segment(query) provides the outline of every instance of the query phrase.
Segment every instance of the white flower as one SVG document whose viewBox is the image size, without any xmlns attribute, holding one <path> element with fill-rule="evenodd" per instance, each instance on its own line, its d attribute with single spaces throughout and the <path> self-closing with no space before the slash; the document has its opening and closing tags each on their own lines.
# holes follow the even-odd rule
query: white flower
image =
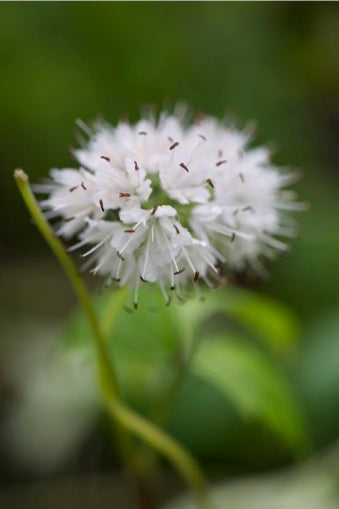
<svg viewBox="0 0 339 509">
<path fill-rule="evenodd" d="M 88 246 L 83 255 L 93 272 L 134 288 L 136 305 L 140 283 L 159 283 L 167 302 L 170 288 L 180 297 L 182 286 L 201 278 L 210 285 L 210 273 L 218 273 L 218 265 L 223 264 L 230 269 L 244 269 L 247 265 L 264 274 L 261 256 L 272 257 L 276 251 L 284 251 L 288 246 L 277 237 L 295 235 L 295 225 L 285 212 L 301 209 L 302 205 L 296 202 L 294 194 L 283 188 L 294 181 L 294 174 L 281 171 L 270 163 L 270 151 L 265 147 L 249 149 L 250 132 L 238 130 L 212 118 L 206 118 L 192 125 L 185 125 L 179 117 L 162 114 L 158 121 L 154 118 L 143 119 L 133 126 L 121 121 L 116 127 L 98 123 L 92 130 L 86 129 L 90 141 L 73 153 L 81 165 L 80 169 L 51 170 L 52 181 L 36 189 L 49 195 L 41 202 L 49 217 L 60 216 L 63 220 L 57 231 L 63 237 L 77 236 L 78 240 L 71 249 Z"/>
</svg>

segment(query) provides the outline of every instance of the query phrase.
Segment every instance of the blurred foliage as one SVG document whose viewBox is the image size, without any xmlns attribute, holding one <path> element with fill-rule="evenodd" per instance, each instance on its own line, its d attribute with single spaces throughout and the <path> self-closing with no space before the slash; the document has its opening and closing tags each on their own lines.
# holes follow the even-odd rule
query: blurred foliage
<svg viewBox="0 0 339 509">
<path fill-rule="evenodd" d="M 221 509 L 228 507 L 236 509 L 337 509 L 339 501 L 338 481 L 339 465 L 339 452 L 338 443 L 335 446 L 303 465 L 286 472 L 262 475 L 224 483 L 220 483 L 212 489 L 211 498 L 215 509 Z M 195 504 L 188 495 L 160 507 L 164 509 L 195 509 Z"/>
<path fill-rule="evenodd" d="M 296 318 L 271 300 L 262 298 L 251 292 L 230 289 L 201 295 L 202 301 L 196 298 L 184 304 L 172 303 L 170 307 L 165 306 L 160 290 L 151 286 L 144 289 L 141 295 L 138 311 L 120 313 L 114 323 L 110 338 L 110 346 L 128 401 L 150 417 L 159 415 L 158 406 L 161 410 L 160 414 L 164 421 L 169 420 L 170 429 L 185 441 L 184 433 L 195 435 L 198 431 L 197 450 L 206 435 L 212 435 L 211 448 L 204 451 L 205 459 L 212 458 L 218 443 L 220 448 L 219 422 L 205 426 L 210 418 L 209 411 L 205 420 L 198 425 L 193 417 L 184 417 L 176 403 L 185 382 L 195 377 L 226 398 L 226 407 L 233 406 L 238 416 L 242 433 L 246 435 L 246 423 L 259 423 L 269 430 L 298 456 L 308 449 L 307 432 L 300 407 L 286 377 L 278 366 L 278 360 L 272 353 L 277 354 L 276 345 L 296 343 Z M 91 334 L 84 317 L 79 310 L 71 319 L 65 330 L 62 342 L 63 348 L 82 352 L 83 348 L 93 348 Z M 97 308 L 103 320 L 107 320 L 107 315 L 120 297 L 119 293 L 106 292 L 97 302 Z M 197 391 L 194 401 L 195 407 L 200 409 L 205 405 L 200 399 L 201 391 Z M 218 459 L 227 456 L 227 449 L 219 448 Z M 272 329 L 271 310 L 277 316 L 276 327 Z M 214 332 L 208 322 L 212 319 L 214 323 Z M 255 321 L 252 312 L 256 308 Z"/>
</svg>

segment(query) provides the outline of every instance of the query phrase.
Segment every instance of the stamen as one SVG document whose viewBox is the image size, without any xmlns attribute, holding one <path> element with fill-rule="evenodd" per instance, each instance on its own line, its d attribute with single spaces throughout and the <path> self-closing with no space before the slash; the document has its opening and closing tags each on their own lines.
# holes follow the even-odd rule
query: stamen
<svg viewBox="0 0 339 509">
<path fill-rule="evenodd" d="M 207 184 L 209 184 L 214 190 L 214 185 L 211 179 L 209 178 L 206 180 Z"/>
<path fill-rule="evenodd" d="M 111 276 L 111 279 L 116 282 L 120 282 L 121 280 L 121 278 L 118 278 Z"/>
<path fill-rule="evenodd" d="M 244 208 L 241 210 L 245 212 L 248 211 L 254 212 L 254 211 L 253 207 L 249 205 L 249 206 L 244 207 Z"/>
<path fill-rule="evenodd" d="M 223 164 L 227 163 L 227 160 L 221 160 L 217 162 L 216 163 L 217 168 L 218 167 Z"/>
<path fill-rule="evenodd" d="M 238 175 L 242 183 L 246 182 L 245 181 L 244 175 L 242 173 L 238 173 L 240 174 Z"/>
<path fill-rule="evenodd" d="M 124 192 L 120 192 L 119 194 L 119 198 L 120 197 L 126 198 L 131 196 L 130 193 Z"/>
<path fill-rule="evenodd" d="M 70 188 L 69 187 L 69 192 L 71 192 L 71 193 L 75 191 L 78 187 L 79 186 L 74 186 Z"/>
<path fill-rule="evenodd" d="M 63 221 L 66 223 L 74 220 L 75 218 L 75 216 L 71 216 L 73 217 L 64 218 Z"/>
<path fill-rule="evenodd" d="M 205 141 L 207 141 L 206 137 L 204 135 L 200 134 L 198 134 L 199 137 Z"/>
<path fill-rule="evenodd" d="M 132 228 L 130 229 L 128 229 L 124 230 L 124 233 L 134 233 L 136 230 Z"/>
<path fill-rule="evenodd" d="M 136 171 L 138 171 L 140 169 L 137 163 L 137 161 L 134 161 L 134 166 Z"/>
<path fill-rule="evenodd" d="M 179 142 L 177 141 L 173 143 L 169 148 L 169 150 L 172 150 L 179 145 Z"/>
<path fill-rule="evenodd" d="M 123 261 L 125 261 L 125 259 L 118 250 L 116 253 L 119 258 Z"/>
<path fill-rule="evenodd" d="M 150 215 L 154 215 L 156 212 L 158 208 L 158 205 L 154 205 L 150 214 Z"/>
<path fill-rule="evenodd" d="M 116 270 L 116 274 L 114 279 L 118 282 L 120 282 L 120 274 L 122 267 L 123 263 L 121 259 L 119 259 Z"/>
<path fill-rule="evenodd" d="M 146 282 L 145 278 L 144 277 L 146 273 L 149 257 L 150 240 L 148 239 L 146 247 L 145 259 L 142 273 L 143 277 L 140 276 L 141 280 L 145 282 Z"/>
<path fill-rule="evenodd" d="M 111 236 L 111 234 L 108 235 L 93 247 L 91 249 L 84 253 L 80 255 L 82 258 L 86 257 L 94 252 L 104 244 Z"/>
<path fill-rule="evenodd" d="M 180 231 L 178 227 L 174 224 L 173 225 L 173 226 L 177 234 L 180 234 Z"/>
<path fill-rule="evenodd" d="M 120 256 L 123 252 L 133 240 L 133 236 L 130 236 L 130 237 L 120 250 L 119 252 Z M 135 226 L 135 230 L 137 229 L 139 225 L 142 221 L 141 219 Z"/>
<path fill-rule="evenodd" d="M 197 282 L 200 276 L 200 275 L 199 271 L 196 271 L 194 277 L 194 282 Z"/>
<path fill-rule="evenodd" d="M 85 185 L 83 181 L 81 183 L 81 187 L 85 190 L 87 190 L 87 187 Z"/>
<path fill-rule="evenodd" d="M 145 283 L 146 283 L 150 282 L 148 281 L 141 276 L 139 276 L 141 281 Z"/>
<path fill-rule="evenodd" d="M 140 135 L 147 135 L 147 132 L 145 131 L 141 131 L 137 133 Z"/>
<path fill-rule="evenodd" d="M 233 232 L 231 238 L 231 242 L 234 242 L 236 236 L 235 232 Z"/>
<path fill-rule="evenodd" d="M 178 165 L 182 168 L 187 172 L 189 172 L 189 170 L 187 166 L 182 162 Z"/>
<path fill-rule="evenodd" d="M 170 243 L 166 235 L 162 232 L 163 236 L 164 239 L 168 247 L 171 258 L 176 271 L 180 270 L 179 269 L 176 261 L 172 251 Z M 174 285 L 174 281 L 172 277 L 172 271 L 171 274 L 171 282 L 172 286 Z"/>
<path fill-rule="evenodd" d="M 178 275 L 184 272 L 186 269 L 184 266 L 183 268 L 180 268 L 182 269 L 176 271 L 175 273 L 174 271 L 174 275 Z"/>
<path fill-rule="evenodd" d="M 106 212 L 105 211 L 103 203 L 103 200 L 101 199 L 100 198 L 99 202 L 102 212 Z"/>
<path fill-rule="evenodd" d="M 139 291 L 140 279 L 138 278 L 136 278 L 135 288 L 134 295 L 134 300 L 133 304 L 135 310 L 136 309 L 138 308 L 138 297 Z"/>
<path fill-rule="evenodd" d="M 171 301 L 171 297 L 169 297 L 164 285 L 163 279 L 160 279 L 159 281 L 159 285 L 164 298 L 167 306 L 168 305 Z"/>
<path fill-rule="evenodd" d="M 100 156 L 100 158 L 108 162 L 112 161 L 111 160 L 108 156 L 102 156 L 104 155 Z"/>
<path fill-rule="evenodd" d="M 75 244 L 74 244 L 67 249 L 68 252 L 70 252 L 74 251 L 78 249 L 86 244 L 86 241 L 84 240 L 82 240 L 80 241 Z"/>
</svg>

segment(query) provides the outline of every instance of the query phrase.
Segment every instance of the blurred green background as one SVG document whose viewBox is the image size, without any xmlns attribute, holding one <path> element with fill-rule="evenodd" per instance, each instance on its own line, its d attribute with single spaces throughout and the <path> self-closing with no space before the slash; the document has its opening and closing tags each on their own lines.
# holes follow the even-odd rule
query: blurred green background
<svg viewBox="0 0 339 509">
<path fill-rule="evenodd" d="M 32 225 L 18 195 L 12 176 L 13 169 L 20 165 L 35 182 L 46 175 L 50 167 L 73 166 L 68 148 L 76 144 L 76 118 L 89 122 L 100 116 L 114 123 L 127 112 L 131 120 L 137 119 L 142 105 L 152 103 L 159 108 L 184 100 L 195 110 L 221 117 L 226 113 L 234 115 L 241 126 L 254 119 L 258 129 L 256 143 L 272 142 L 276 148 L 274 159 L 277 164 L 303 169 L 303 178 L 297 185 L 300 198 L 311 203 L 310 211 L 300 214 L 301 236 L 292 242 L 291 252 L 270 265 L 271 281 L 252 283 L 253 288 L 276 299 L 292 310 L 302 323 L 300 346 L 288 361 L 287 371 L 303 404 L 315 449 L 330 445 L 338 438 L 339 418 L 339 153 L 339 7 L 337 3 L 267 3 L 216 3 L 212 2 L 154 3 L 76 3 L 17 3 L 0 4 L 0 110 L 1 226 L 0 315 L 5 345 L 17 337 L 27 345 L 36 337 L 37 326 L 48 335 L 72 309 L 73 298 L 60 270 Z M 238 449 L 221 455 L 227 469 L 251 471 L 286 464 L 286 454 L 261 453 L 254 447 L 256 461 L 245 450 L 252 441 L 243 442 L 241 433 L 236 442 Z M 10 468 L 6 461 L 1 466 L 4 482 L 37 476 L 12 461 Z M 0 372 L 1 400 L 6 408 L 12 397 L 12 386 Z M 72 472 L 92 467 L 80 457 L 70 467 Z M 219 418 L 219 402 L 206 393 L 203 397 L 213 405 L 215 419 Z M 206 461 L 215 458 L 208 450 L 195 451 Z M 4 374 L 12 366 L 5 355 Z"/>
</svg>

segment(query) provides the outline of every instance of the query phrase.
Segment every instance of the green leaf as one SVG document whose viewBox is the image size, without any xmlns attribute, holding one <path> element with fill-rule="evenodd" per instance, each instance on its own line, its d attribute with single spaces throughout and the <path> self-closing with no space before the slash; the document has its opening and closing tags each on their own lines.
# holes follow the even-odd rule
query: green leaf
<svg viewBox="0 0 339 509">
<path fill-rule="evenodd" d="M 223 337 L 217 336 L 203 343 L 193 361 L 192 372 L 213 386 L 231 401 L 244 416 L 257 419 L 267 426 L 283 441 L 294 450 L 300 452 L 307 449 L 307 435 L 300 408 L 287 381 L 282 375 L 271 360 L 256 348 L 236 338 Z"/>
<path fill-rule="evenodd" d="M 236 288 L 227 289 L 204 292 L 204 302 L 195 299 L 188 302 L 183 306 L 175 307 L 174 311 L 179 318 L 178 323 L 184 338 L 189 343 L 199 330 L 205 320 L 214 314 L 221 313 L 241 323 L 252 332 L 276 354 L 282 354 L 291 350 L 296 343 L 300 327 L 297 318 L 289 309 L 269 298 L 253 292 Z"/>
<path fill-rule="evenodd" d="M 139 302 L 139 309 L 127 312 L 125 308 L 117 312 L 120 300 L 125 296 L 119 292 L 107 291 L 102 295 L 93 299 L 97 311 L 105 330 L 110 329 L 108 337 L 108 347 L 115 364 L 124 389 L 129 399 L 137 406 L 147 404 L 151 401 L 161 396 L 162 391 L 166 390 L 174 375 L 174 367 L 182 346 L 177 323 L 166 305 L 159 289 L 150 286 L 140 291 Z M 70 318 L 62 334 L 62 342 L 65 348 L 94 348 L 90 330 L 81 310 L 77 310 Z"/>
</svg>

